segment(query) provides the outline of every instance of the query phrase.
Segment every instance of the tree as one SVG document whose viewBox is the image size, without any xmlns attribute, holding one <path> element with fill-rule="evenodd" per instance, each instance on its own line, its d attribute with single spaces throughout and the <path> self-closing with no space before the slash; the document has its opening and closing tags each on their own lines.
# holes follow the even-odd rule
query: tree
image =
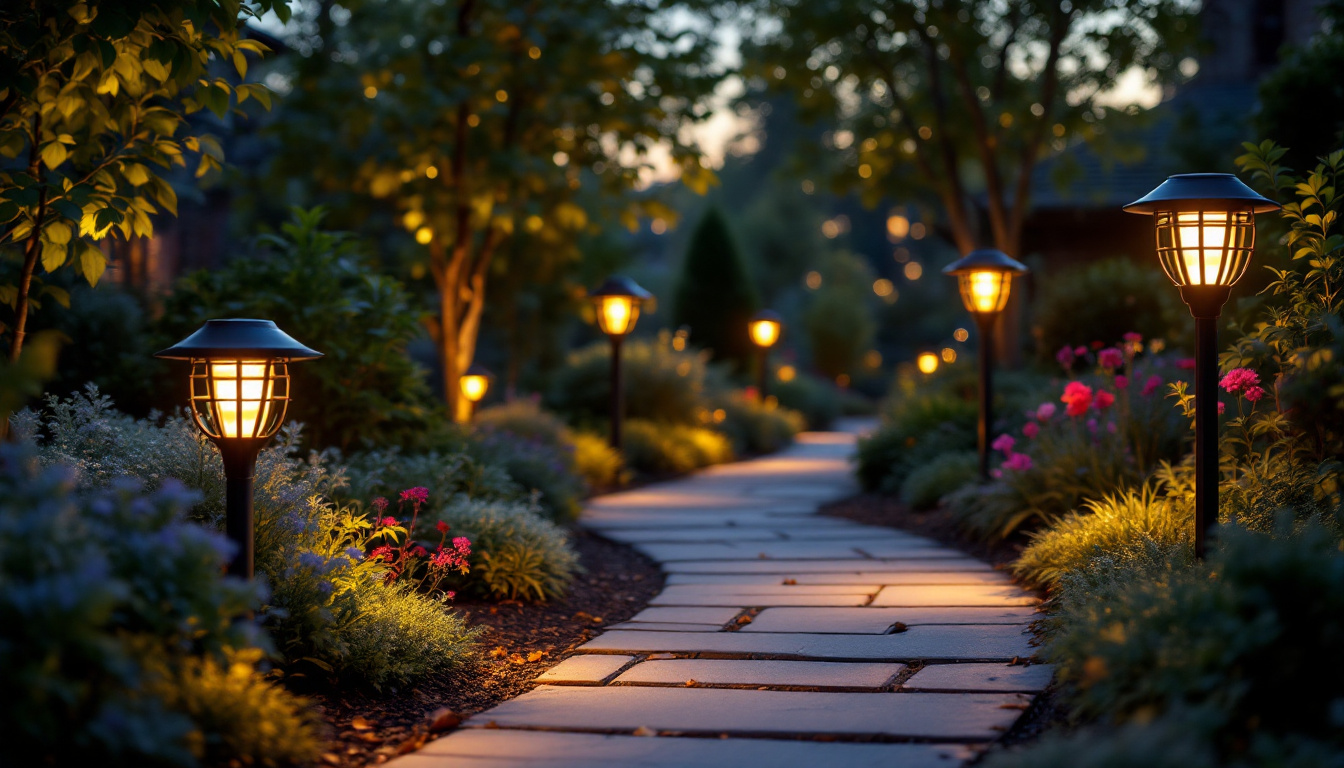
<svg viewBox="0 0 1344 768">
<path fill-rule="evenodd" d="M 822 271 L 822 282 L 804 312 L 804 327 L 808 336 L 813 366 L 820 372 L 833 380 L 854 370 L 871 344 L 876 330 L 870 305 L 872 272 L 862 259 L 849 253 L 837 251 L 829 254 Z"/>
<path fill-rule="evenodd" d="M 773 23 L 757 23 L 755 36 L 744 47 L 745 72 L 757 93 L 781 88 L 793 93 L 805 116 L 836 122 L 825 144 L 843 160 L 835 182 L 839 189 L 857 189 L 869 205 L 889 195 L 905 199 L 927 193 L 940 205 L 949 237 L 962 253 L 990 245 L 1019 257 L 1023 225 L 1031 203 L 1033 172 L 1043 154 L 1063 149 L 1070 140 L 1100 140 L 1106 131 L 1103 97 L 1130 68 L 1141 68 L 1160 84 L 1179 77 L 1176 58 L 1193 37 L 1195 6 L 1178 0 L 936 0 L 759 0 L 755 7 Z"/>
<path fill-rule="evenodd" d="M 752 359 L 752 347 L 748 332 L 748 322 L 759 306 L 759 299 L 746 271 L 741 254 L 724 217 L 718 208 L 711 207 L 698 224 L 690 239 L 675 297 L 673 312 L 674 324 L 689 326 L 691 342 L 710 350 L 715 360 L 731 360 L 741 369 Z"/>
<path fill-rule="evenodd" d="M 353 201 L 384 200 L 426 253 L 438 296 L 437 313 L 429 327 L 444 369 L 444 396 L 460 419 L 469 411 L 456 382 L 474 358 L 489 277 L 500 270 L 533 270 L 541 259 L 571 258 L 578 238 L 597 229 L 601 216 L 577 203 L 579 192 L 593 189 L 618 208 L 619 219 L 633 229 L 641 214 L 676 218 L 654 199 L 624 194 L 638 186 L 654 147 L 667 146 L 686 183 L 702 192 L 713 179 L 693 145 L 676 141 L 680 128 L 709 114 L 702 101 L 717 80 L 707 31 L 675 25 L 669 3 L 574 0 L 523 3 L 489 0 L 430 3 L 413 0 L 356 0 L 342 4 L 340 24 L 327 24 L 326 37 L 311 46 L 322 54 L 299 66 L 318 76 L 301 77 L 280 130 L 292 163 L 316 171 L 320 191 Z M 515 233 L 526 234 L 535 247 L 511 261 L 504 245 Z"/>
<path fill-rule="evenodd" d="M 174 166 L 184 166 L 186 153 L 198 153 L 197 177 L 221 168 L 222 154 L 217 140 L 190 127 L 185 116 L 207 108 L 221 118 L 250 97 L 269 107 L 270 93 L 262 84 L 232 84 L 216 73 L 228 67 L 245 76 L 248 53 L 263 54 L 265 45 L 239 36 L 245 20 L 270 10 L 287 19 L 288 7 L 277 0 L 256 0 L 245 7 L 236 0 L 146 0 L 134 3 L 91 0 L 36 0 L 0 6 L 0 258 L 20 262 L 17 284 L 0 286 L 0 301 L 15 310 L 12 325 L 0 325 L 0 333 L 9 333 L 9 359 L 17 361 L 24 345 L 29 312 L 39 298 L 68 303 L 67 292 L 42 284 L 37 265 L 48 274 L 68 264 L 94 285 L 105 271 L 106 260 L 97 242 L 108 237 L 152 237 L 152 215 L 164 211 L 175 216 L 178 198 L 163 174 Z"/>
<path fill-rule="evenodd" d="M 1273 139 L 1287 148 L 1286 163 L 1289 167 L 1304 169 L 1313 167 L 1317 159 L 1325 156 L 1344 144 L 1344 84 L 1338 76 L 1344 64 L 1344 0 L 1326 0 L 1314 8 L 1326 25 L 1303 47 L 1289 51 L 1282 64 L 1262 81 L 1259 92 L 1261 108 L 1255 117 L 1257 131 L 1262 139 Z"/>
</svg>

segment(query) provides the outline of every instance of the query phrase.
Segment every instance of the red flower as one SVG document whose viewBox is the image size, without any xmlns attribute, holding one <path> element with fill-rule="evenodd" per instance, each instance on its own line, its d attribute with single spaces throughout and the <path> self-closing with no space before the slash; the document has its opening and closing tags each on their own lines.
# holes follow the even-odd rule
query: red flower
<svg viewBox="0 0 1344 768">
<path fill-rule="evenodd" d="M 436 523 L 436 529 L 441 533 L 445 534 L 449 531 L 450 527 L 446 522 L 441 520 Z"/>
<path fill-rule="evenodd" d="M 1074 381 L 1067 385 L 1060 400 L 1066 404 L 1066 412 L 1069 416 L 1076 417 L 1085 414 L 1093 402 L 1093 392 L 1091 388 L 1080 382 Z"/>
<path fill-rule="evenodd" d="M 400 501 L 405 502 L 409 501 L 415 504 L 422 504 L 427 502 L 429 493 L 428 489 L 424 487 L 414 487 L 403 491 L 400 493 Z"/>
<path fill-rule="evenodd" d="M 392 548 L 387 545 L 383 545 L 374 549 L 370 555 L 370 559 L 376 561 L 381 560 L 385 560 L 389 562 L 393 560 Z"/>
<path fill-rule="evenodd" d="M 410 555 L 414 557 L 423 557 L 428 554 L 426 549 L 422 546 L 416 546 L 410 551 Z"/>
<path fill-rule="evenodd" d="M 1115 403 L 1115 396 L 1105 390 L 1096 392 L 1095 401 L 1095 405 L 1098 410 L 1105 410 Z"/>
<path fill-rule="evenodd" d="M 1194 369 L 1196 362 L 1194 358 L 1183 358 L 1176 361 L 1176 366 L 1181 369 L 1189 370 Z"/>
<path fill-rule="evenodd" d="M 1151 395 L 1155 390 L 1161 386 L 1163 382 L 1161 377 L 1155 374 L 1147 379 L 1141 393 L 1142 396 L 1147 397 Z"/>
<path fill-rule="evenodd" d="M 390 527 L 398 525 L 398 520 L 394 517 L 388 516 L 379 520 L 379 524 L 383 526 Z"/>
<path fill-rule="evenodd" d="M 1098 364 L 1103 368 L 1109 371 L 1115 370 L 1123 366 L 1124 362 L 1124 356 L 1121 350 L 1112 347 L 1101 350 L 1098 354 Z"/>
<path fill-rule="evenodd" d="M 387 499 L 383 497 L 378 497 L 373 500 L 371 505 L 377 513 L 381 513 L 388 507 L 389 503 Z"/>
</svg>

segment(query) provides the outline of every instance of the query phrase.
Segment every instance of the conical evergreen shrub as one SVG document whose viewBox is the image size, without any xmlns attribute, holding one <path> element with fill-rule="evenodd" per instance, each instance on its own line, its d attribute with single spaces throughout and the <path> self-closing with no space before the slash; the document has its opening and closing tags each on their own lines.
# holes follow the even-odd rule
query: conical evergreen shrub
<svg viewBox="0 0 1344 768">
<path fill-rule="evenodd" d="M 758 297 L 746 271 L 742 256 L 722 214 L 717 208 L 710 208 L 693 232 L 674 299 L 673 324 L 689 326 L 691 343 L 710 350 L 715 360 L 732 361 L 739 370 L 745 370 L 755 351 L 748 335 L 748 321 L 759 305 Z"/>
</svg>

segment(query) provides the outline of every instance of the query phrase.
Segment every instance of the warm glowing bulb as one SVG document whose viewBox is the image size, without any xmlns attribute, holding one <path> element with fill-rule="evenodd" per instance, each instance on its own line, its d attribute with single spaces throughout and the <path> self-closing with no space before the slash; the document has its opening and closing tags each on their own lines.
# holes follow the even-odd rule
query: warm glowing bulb
<svg viewBox="0 0 1344 768">
<path fill-rule="evenodd" d="M 460 388 L 465 398 L 469 401 L 473 403 L 479 402 L 485 395 L 489 386 L 488 376 L 475 374 L 465 375 L 460 377 Z"/>
<path fill-rule="evenodd" d="M 939 356 L 931 352 L 925 352 L 917 356 L 917 366 L 921 373 L 926 374 L 931 374 L 935 372 L 939 365 Z"/>
<path fill-rule="evenodd" d="M 210 375 L 214 390 L 213 397 L 216 418 L 221 435 L 226 438 L 250 438 L 258 435 L 258 427 L 264 425 L 270 410 L 274 384 L 273 379 L 267 376 L 267 363 L 260 361 L 228 361 L 210 363 Z"/>
<path fill-rule="evenodd" d="M 1225 252 L 1228 218 L 1227 214 L 1222 212 L 1205 212 L 1201 221 L 1201 213 L 1177 213 L 1178 234 L 1181 258 L 1188 274 L 1189 284 L 1195 285 L 1219 283 L 1219 273 Z"/>
<path fill-rule="evenodd" d="M 603 296 L 600 301 L 598 308 L 602 329 L 607 333 L 613 335 L 624 335 L 632 329 L 636 318 L 634 304 L 630 297 L 624 296 Z"/>
<path fill-rule="evenodd" d="M 969 274 L 969 291 L 967 295 L 971 311 L 985 313 L 998 311 L 1008 291 L 1008 277 L 1003 273 L 992 271 L 982 271 Z"/>
<path fill-rule="evenodd" d="M 784 383 L 791 382 L 796 376 L 796 369 L 790 365 L 783 365 L 777 370 L 776 374 L 779 381 Z"/>
<path fill-rule="evenodd" d="M 780 323 L 772 320 L 755 320 L 750 323 L 750 332 L 752 339 L 759 347 L 770 347 L 778 340 L 780 333 Z"/>
</svg>

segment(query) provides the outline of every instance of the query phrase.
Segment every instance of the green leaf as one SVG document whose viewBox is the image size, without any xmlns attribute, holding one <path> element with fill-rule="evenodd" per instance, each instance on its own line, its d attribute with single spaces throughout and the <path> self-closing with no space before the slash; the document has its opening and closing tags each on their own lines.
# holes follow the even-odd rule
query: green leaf
<svg viewBox="0 0 1344 768">
<path fill-rule="evenodd" d="M 53 272 L 64 264 L 67 258 L 68 252 L 67 246 L 63 243 L 59 244 L 46 241 L 42 245 L 41 261 L 44 270 L 49 273 Z"/>
<path fill-rule="evenodd" d="M 96 286 L 106 268 L 106 258 L 102 251 L 91 243 L 81 240 L 83 250 L 80 256 L 80 266 L 84 276 L 91 286 Z"/>
<path fill-rule="evenodd" d="M 12 201 L 5 200 L 0 202 L 0 224 L 5 224 L 12 220 L 20 214 L 21 208 Z"/>
<path fill-rule="evenodd" d="M 50 296 L 59 304 L 66 309 L 70 309 L 70 297 L 68 292 L 64 289 L 57 286 L 49 285 L 44 285 L 41 294 L 46 296 Z"/>
<path fill-rule="evenodd" d="M 46 242 L 57 245 L 65 245 L 69 243 L 71 239 L 71 231 L 69 225 L 63 221 L 54 221 L 46 226 L 43 231 L 43 238 Z"/>
<path fill-rule="evenodd" d="M 43 162 L 49 169 L 55 169 L 67 160 L 68 153 L 66 147 L 58 141 L 54 141 L 48 143 L 41 148 L 40 153 Z"/>
</svg>

